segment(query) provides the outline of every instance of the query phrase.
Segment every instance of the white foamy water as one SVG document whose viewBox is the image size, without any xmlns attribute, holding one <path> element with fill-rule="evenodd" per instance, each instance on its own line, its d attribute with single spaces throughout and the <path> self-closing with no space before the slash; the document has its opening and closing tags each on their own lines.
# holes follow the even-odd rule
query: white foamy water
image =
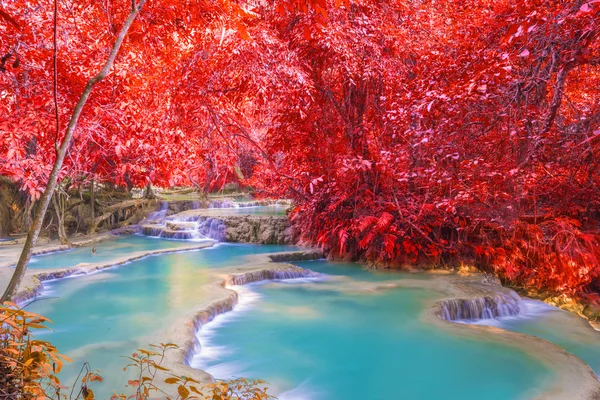
<svg viewBox="0 0 600 400">
<path fill-rule="evenodd" d="M 246 367 L 239 363 L 227 363 L 215 365 L 208 367 L 209 363 L 225 355 L 233 353 L 234 349 L 223 346 L 214 345 L 213 340 L 217 329 L 225 324 L 233 321 L 246 312 L 255 304 L 260 301 L 261 296 L 257 293 L 251 290 L 250 285 L 243 286 L 232 286 L 227 288 L 234 290 L 238 293 L 238 302 L 232 311 L 217 315 L 214 319 L 201 327 L 196 336 L 200 344 L 200 350 L 194 354 L 190 363 L 191 367 L 205 370 L 212 375 L 225 379 L 240 375 Z"/>
<path fill-rule="evenodd" d="M 252 376 L 251 363 L 238 361 L 232 362 L 228 362 L 212 365 L 210 363 L 224 356 L 230 355 L 236 353 L 236 348 L 232 346 L 221 346 L 214 344 L 214 339 L 219 328 L 236 320 L 258 304 L 263 296 L 252 290 L 253 286 L 272 282 L 287 283 L 291 284 L 296 283 L 306 283 L 324 279 L 324 277 L 314 277 L 312 278 L 297 278 L 281 280 L 269 280 L 251 283 L 244 285 L 233 285 L 226 288 L 234 290 L 238 293 L 238 303 L 234 306 L 233 310 L 216 316 L 213 320 L 203 325 L 196 335 L 197 340 L 200 344 L 199 350 L 193 356 L 189 364 L 193 368 L 201 369 L 219 379 L 233 379 L 242 376 Z M 287 397 L 287 399 L 308 399 L 313 397 Z M 297 395 L 292 393 L 287 395 Z"/>
<path fill-rule="evenodd" d="M 221 363 L 205 368 L 204 370 L 213 376 L 219 379 L 234 379 L 241 376 L 247 376 L 251 373 L 249 370 L 249 364 L 238 361 L 233 361 L 231 362 Z"/>
<path fill-rule="evenodd" d="M 502 316 L 494 318 L 490 318 L 473 321 L 467 320 L 460 320 L 454 322 L 477 325 L 486 325 L 499 327 L 503 327 L 504 322 L 512 320 L 528 320 L 535 319 L 550 311 L 555 311 L 559 309 L 541 301 L 527 299 L 523 299 L 520 301 L 521 311 L 518 315 L 506 316 Z"/>
</svg>

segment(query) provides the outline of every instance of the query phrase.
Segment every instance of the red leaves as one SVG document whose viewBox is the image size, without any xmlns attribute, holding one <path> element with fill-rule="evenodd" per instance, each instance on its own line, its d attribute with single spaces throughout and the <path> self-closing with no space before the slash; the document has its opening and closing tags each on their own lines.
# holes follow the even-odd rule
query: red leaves
<svg viewBox="0 0 600 400">
<path fill-rule="evenodd" d="M 395 254 L 394 253 L 395 246 L 396 244 L 397 238 L 395 235 L 389 234 L 385 234 L 383 237 L 383 253 L 387 255 L 388 257 L 393 258 Z"/>
<path fill-rule="evenodd" d="M 600 171 L 589 163 L 600 150 L 596 132 L 600 78 L 597 64 L 589 65 L 599 48 L 588 39 L 600 35 L 594 19 L 600 4 L 557 2 L 540 7 L 538 3 L 500 1 L 484 12 L 467 1 L 463 8 L 447 2 L 438 3 L 439 13 L 424 13 L 391 5 L 386 13 L 366 3 L 354 5 L 355 24 L 346 24 L 348 16 L 342 9 L 329 9 L 327 28 L 308 37 L 305 18 L 293 22 L 289 15 L 281 18 L 281 35 L 289 40 L 307 71 L 305 95 L 288 102 L 285 93 L 276 108 L 278 128 L 271 128 L 267 137 L 270 152 L 278 155 L 278 167 L 290 174 L 302 190 L 310 193 L 309 199 L 296 195 L 299 217 L 293 220 L 308 241 L 317 241 L 337 254 L 390 265 L 447 260 L 471 260 L 474 256 L 482 266 L 514 281 L 578 294 L 593 285 L 598 227 L 591 222 L 576 226 L 600 211 Z M 255 180 L 264 190 L 287 195 L 290 184 L 271 189 L 272 181 Z M 573 67 L 562 88 L 558 87 L 559 73 Z M 564 96 L 554 112 L 549 106 L 557 93 Z M 322 176 L 325 180 L 316 185 L 312 179 Z M 423 25 L 428 27 L 427 34 L 419 34 Z M 392 15 L 403 23 L 392 23 Z"/>
<path fill-rule="evenodd" d="M 427 203 L 429 204 L 423 204 L 422 209 L 423 211 L 430 212 L 435 210 L 435 205 L 433 204 Z"/>
<path fill-rule="evenodd" d="M 360 221 L 358 227 L 359 232 L 363 232 L 372 225 L 376 223 L 379 219 L 373 216 L 364 216 Z"/>
<path fill-rule="evenodd" d="M 304 28 L 304 38 L 307 40 L 311 40 L 312 36 L 311 29 L 309 25 L 305 25 Z"/>
<path fill-rule="evenodd" d="M 582 15 L 588 14 L 594 11 L 598 11 L 600 0 L 594 0 L 589 2 L 585 3 L 580 7 L 578 12 L 577 13 L 578 17 Z"/>
<path fill-rule="evenodd" d="M 387 230 L 390 226 L 393 220 L 393 216 L 387 212 L 383 212 L 377 221 L 376 225 L 375 229 L 376 228 L 377 232 L 381 233 Z"/>
<path fill-rule="evenodd" d="M 7 22 L 15 28 L 15 29 L 20 30 L 20 27 L 16 20 L 11 17 L 7 12 L 1 9 L 0 10 L 0 18 L 4 19 Z"/>
<path fill-rule="evenodd" d="M 299 207 L 292 218 L 307 240 L 331 249 L 333 253 L 392 265 L 476 257 L 507 279 L 571 291 L 582 291 L 594 276 L 596 229 L 590 221 L 600 208 L 600 180 L 596 160 L 600 144 L 598 127 L 600 74 L 597 65 L 600 0 L 575 3 L 497 2 L 483 8 L 470 1 L 458 6 L 451 2 L 436 2 L 436 13 L 421 12 L 432 4 L 412 8 L 397 2 L 382 5 L 367 1 L 350 4 L 347 0 L 284 0 L 262 10 L 244 2 L 190 3 L 189 8 L 153 6 L 126 43 L 115 73 L 95 92 L 93 103 L 82 119 L 65 169 L 75 179 L 92 173 L 102 180 L 140 187 L 150 181 L 157 186 L 193 184 L 203 191 L 218 190 L 230 182 L 252 184 L 259 192 L 282 197 L 293 196 Z M 7 93 L 0 104 L 1 130 L 9 133 L 0 144 L 0 170 L 22 183 L 23 188 L 35 196 L 47 178 L 53 148 L 51 102 L 48 91 L 49 21 L 40 11 L 20 23 L 25 43 L 21 57 L 28 73 L 20 75 L 8 68 L 0 77 Z M 60 109 L 68 110 L 109 43 L 105 25 L 105 11 L 96 3 L 85 10 L 74 9 L 77 26 L 63 26 L 70 48 L 59 59 Z M 15 44 L 7 34 L 0 36 L 1 49 L 11 49 Z M 8 15 L 23 15 L 18 3 L 6 5 Z M 15 26 L 5 16 L 2 33 Z"/>
<path fill-rule="evenodd" d="M 237 30 L 241 37 L 245 40 L 251 40 L 251 37 L 247 30 L 245 26 L 242 22 L 241 22 L 237 24 Z"/>
<path fill-rule="evenodd" d="M 600 273 L 598 262 L 600 258 L 600 235 L 584 233 L 580 230 L 579 221 L 566 218 L 548 219 L 539 225 L 520 223 L 517 227 L 513 238 L 506 238 L 503 247 L 474 246 L 474 252 L 479 257 L 482 264 L 492 266 L 495 272 L 504 278 L 520 284 L 525 284 L 544 290 L 550 290 L 571 295 L 577 295 L 583 293 L 589 285 L 595 281 Z"/>
</svg>

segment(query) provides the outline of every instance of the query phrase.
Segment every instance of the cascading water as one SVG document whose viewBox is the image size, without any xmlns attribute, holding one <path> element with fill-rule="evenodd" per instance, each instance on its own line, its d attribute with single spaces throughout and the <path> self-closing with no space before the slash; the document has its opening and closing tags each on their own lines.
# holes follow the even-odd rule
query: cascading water
<svg viewBox="0 0 600 400">
<path fill-rule="evenodd" d="M 154 221 L 152 222 L 157 221 L 157 222 L 161 221 L 165 219 L 168 208 L 168 203 L 166 202 L 161 202 L 160 205 L 160 209 L 157 211 L 151 213 L 147 216 L 146 220 L 147 222 Z"/>
<path fill-rule="evenodd" d="M 218 219 L 206 217 L 201 217 L 196 224 L 198 224 L 197 228 L 201 235 L 205 237 L 211 238 L 218 241 L 225 241 L 226 227 L 224 222 Z"/>
<path fill-rule="evenodd" d="M 271 206 L 289 206 L 289 202 L 282 200 L 276 200 L 278 201 L 270 200 L 255 200 L 243 202 L 234 201 L 232 200 L 225 199 L 223 200 L 214 200 L 209 204 L 208 208 L 223 208 L 227 209 L 232 208 L 243 208 Z"/>
<path fill-rule="evenodd" d="M 237 208 L 238 206 L 234 201 L 230 200 L 215 200 L 210 203 L 208 208 Z"/>
<path fill-rule="evenodd" d="M 522 310 L 520 297 L 515 293 L 509 294 L 499 294 L 474 298 L 443 300 L 440 304 L 440 309 L 439 314 L 441 318 L 450 321 L 461 321 L 459 320 L 474 321 L 484 319 L 492 319 L 501 317 L 514 316 L 521 314 Z"/>
<path fill-rule="evenodd" d="M 221 241 L 225 240 L 225 225 L 223 221 L 215 218 L 192 216 L 187 218 L 182 218 L 164 219 L 159 222 L 143 224 L 140 229 L 142 234 L 149 236 L 172 239 L 185 240 L 194 240 L 211 239 Z"/>
<path fill-rule="evenodd" d="M 289 266 L 291 267 L 283 268 L 278 270 L 272 269 L 259 270 L 241 274 L 231 275 L 226 279 L 226 284 L 229 286 L 234 286 L 246 285 L 253 282 L 268 280 L 283 280 L 303 278 L 314 278 L 321 277 L 323 274 L 295 266 Z"/>
</svg>

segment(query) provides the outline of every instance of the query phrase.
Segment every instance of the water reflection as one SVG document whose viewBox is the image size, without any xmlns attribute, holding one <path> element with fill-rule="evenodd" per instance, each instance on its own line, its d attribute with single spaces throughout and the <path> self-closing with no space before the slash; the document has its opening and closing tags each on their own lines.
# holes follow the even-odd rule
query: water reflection
<svg viewBox="0 0 600 400">
<path fill-rule="evenodd" d="M 44 315 L 54 321 L 55 332 L 47 333 L 44 336 L 75 361 L 73 365 L 68 365 L 61 374 L 63 380 L 68 383 L 74 378 L 83 362 L 89 361 L 94 369 L 100 369 L 107 382 L 103 387 L 108 388 L 123 384 L 122 367 L 127 363 L 120 356 L 128 355 L 138 347 L 144 347 L 161 339 L 159 334 L 184 315 L 193 312 L 212 295 L 205 285 L 210 282 L 211 269 L 239 264 L 248 254 L 294 250 L 299 249 L 294 246 L 268 246 L 228 245 L 203 250 L 148 257 L 118 268 L 107 270 L 90 275 L 59 280 L 45 284 L 46 289 L 41 299 L 27 307 L 30 311 Z M 100 398 L 109 397 L 111 393 L 99 391 Z"/>
</svg>

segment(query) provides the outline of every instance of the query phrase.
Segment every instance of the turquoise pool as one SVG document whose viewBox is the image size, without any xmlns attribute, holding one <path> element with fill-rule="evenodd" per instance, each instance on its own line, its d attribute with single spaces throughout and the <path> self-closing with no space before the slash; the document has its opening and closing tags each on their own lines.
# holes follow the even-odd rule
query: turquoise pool
<svg viewBox="0 0 600 400">
<path fill-rule="evenodd" d="M 199 243 L 174 240 L 169 240 L 137 235 L 126 235 L 103 241 L 98 243 L 94 246 L 75 248 L 69 250 L 45 254 L 32 257 L 29 268 L 36 269 L 43 269 L 52 268 L 52 269 L 72 267 L 80 263 L 104 263 L 113 261 L 135 252 L 157 250 L 174 249 L 192 246 Z M 96 247 L 96 253 L 92 255 L 92 247 Z"/>
<path fill-rule="evenodd" d="M 316 280 L 302 283 L 292 281 L 261 284 L 240 288 L 245 299 L 240 310 L 221 317 L 199 335 L 205 349 L 193 360 L 193 366 L 204 369 L 218 377 L 229 378 L 240 376 L 265 379 L 273 385 L 280 399 L 350 400 L 357 399 L 515 399 L 535 394 L 534 388 L 552 373 L 518 349 L 496 344 L 487 337 L 475 342 L 455 337 L 423 322 L 421 315 L 426 301 L 437 295 L 426 290 L 399 288 L 360 294 L 319 288 L 329 282 Z M 399 279 L 399 273 L 371 273 L 351 264 L 331 264 L 322 261 L 296 264 L 317 271 L 369 282 Z M 427 279 L 426 275 L 400 274 L 406 277 Z"/>
<path fill-rule="evenodd" d="M 355 264 L 313 261 L 296 264 L 326 274 L 323 278 L 270 282 L 239 287 L 241 303 L 234 311 L 218 317 L 199 332 L 203 350 L 192 359 L 192 366 L 205 369 L 219 378 L 243 377 L 264 379 L 270 383 L 275 394 L 282 400 L 319 399 L 476 399 L 507 400 L 535 397 L 539 386 L 554 374 L 547 367 L 517 348 L 496 343 L 491 336 L 470 340 L 438 329 L 420 318 L 425 306 L 440 295 L 432 290 L 409 288 L 355 291 L 352 286 L 403 279 L 430 279 L 429 275 L 366 271 Z M 44 335 L 76 362 L 61 374 L 64 383 L 70 383 L 86 360 L 107 379 L 94 390 L 99 398 L 108 398 L 114 389 L 123 390 L 127 377 L 121 372 L 126 361 L 120 357 L 160 340 L 164 331 L 211 298 L 209 292 L 200 289 L 222 268 L 245 263 L 247 255 L 299 249 L 294 246 L 269 246 L 222 244 L 213 248 L 147 257 L 122 266 L 94 274 L 46 283 L 43 297 L 27 308 L 53 319 L 55 330 Z M 578 354 L 596 368 L 595 341 L 578 337 L 573 330 L 555 328 L 559 320 L 548 319 L 535 313 L 531 318 L 491 321 L 506 328 L 527 333 L 553 333 L 547 338 Z M 104 243 L 111 254 L 110 244 L 141 246 L 154 239 L 134 236 Z M 58 264 L 68 252 L 39 257 L 56 257 Z M 81 254 L 82 262 L 88 262 L 90 255 Z"/>
</svg>

